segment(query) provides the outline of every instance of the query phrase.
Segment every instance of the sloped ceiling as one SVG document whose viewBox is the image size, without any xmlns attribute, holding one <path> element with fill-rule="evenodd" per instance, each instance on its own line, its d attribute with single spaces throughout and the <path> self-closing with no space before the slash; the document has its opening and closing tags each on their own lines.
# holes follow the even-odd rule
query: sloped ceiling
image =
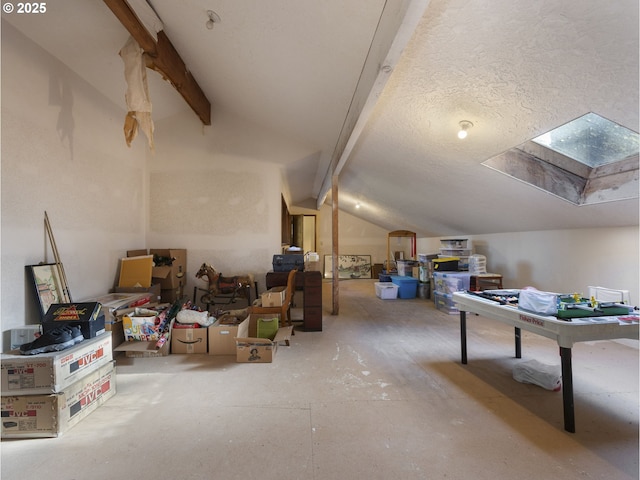
<svg viewBox="0 0 640 480">
<path fill-rule="evenodd" d="M 323 202 L 332 165 L 339 165 L 339 201 L 341 209 L 390 230 L 413 230 L 423 237 L 569 228 L 638 225 L 638 198 L 579 207 L 481 166 L 482 162 L 553 128 L 591 111 L 638 132 L 639 114 L 638 49 L 638 1 L 557 0 L 413 0 L 275 0 L 271 1 L 203 0 L 149 0 L 174 45 L 211 102 L 213 115 L 220 108 L 306 145 L 310 153 L 283 168 L 292 205 Z M 47 15 L 2 15 L 9 23 L 66 64 L 124 110 L 124 81 L 118 52 L 129 35 L 102 1 L 64 0 L 49 5 Z M 157 76 L 150 75 L 155 121 L 189 109 L 180 96 Z M 461 119 L 475 124 L 463 142 L 455 136 Z M 207 10 L 214 10 L 222 20 L 211 30 L 206 30 Z"/>
</svg>

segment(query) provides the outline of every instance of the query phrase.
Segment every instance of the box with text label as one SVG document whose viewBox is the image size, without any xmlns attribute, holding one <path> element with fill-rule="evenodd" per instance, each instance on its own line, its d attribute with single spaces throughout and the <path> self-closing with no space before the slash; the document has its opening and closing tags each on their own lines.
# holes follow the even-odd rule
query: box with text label
<svg viewBox="0 0 640 480">
<path fill-rule="evenodd" d="M 116 393 L 116 378 L 115 361 L 110 361 L 97 370 L 78 379 L 59 393 L 49 394 L 13 396 L 2 396 L 0 406 L 2 423 L 1 428 L 1 438 L 31 438 L 58 437 L 70 428 L 78 423 Z"/>
<path fill-rule="evenodd" d="M 248 318 L 248 322 L 246 321 L 241 324 L 236 337 L 236 361 L 239 363 L 272 363 L 276 353 L 280 342 L 285 342 L 288 346 L 294 328 L 290 326 L 279 328 L 280 314 L 274 314 L 266 315 L 251 313 Z"/>
<path fill-rule="evenodd" d="M 171 334 L 171 353 L 176 354 L 192 354 L 196 353 L 205 354 L 207 353 L 207 338 L 208 328 L 173 328 Z"/>
<path fill-rule="evenodd" d="M 58 393 L 81 377 L 96 370 L 113 359 L 111 332 L 106 332 L 96 337 L 83 341 L 76 345 L 65 350 L 35 355 L 3 354 L 1 358 L 0 369 L 2 395 L 14 395 Z"/>
<path fill-rule="evenodd" d="M 209 355 L 236 355 L 236 343 L 235 339 L 238 335 L 238 331 L 243 322 L 249 322 L 248 318 L 232 323 L 224 323 L 225 319 L 224 316 L 220 318 L 212 325 L 207 328 L 208 332 L 208 345 Z"/>
</svg>

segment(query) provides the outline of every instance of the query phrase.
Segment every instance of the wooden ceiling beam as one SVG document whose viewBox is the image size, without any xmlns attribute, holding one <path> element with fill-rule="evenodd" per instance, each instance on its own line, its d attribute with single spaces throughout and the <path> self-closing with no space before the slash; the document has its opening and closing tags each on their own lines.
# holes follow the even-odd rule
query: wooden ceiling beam
<svg viewBox="0 0 640 480">
<path fill-rule="evenodd" d="M 126 0 L 103 0 L 151 60 L 147 62 L 147 67 L 157 71 L 177 90 L 205 125 L 211 125 L 211 106 L 209 101 L 195 79 L 188 70 L 185 64 L 165 33 L 161 31 L 157 33 L 158 40 L 147 30 Z"/>
</svg>

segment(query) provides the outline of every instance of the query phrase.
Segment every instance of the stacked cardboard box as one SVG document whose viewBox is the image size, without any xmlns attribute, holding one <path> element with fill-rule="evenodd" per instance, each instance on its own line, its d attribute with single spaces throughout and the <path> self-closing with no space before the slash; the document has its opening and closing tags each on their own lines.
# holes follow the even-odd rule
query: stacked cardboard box
<svg viewBox="0 0 640 480">
<path fill-rule="evenodd" d="M 127 259 L 122 259 L 119 287 L 134 287 L 139 283 L 143 288 L 158 283 L 161 289 L 161 301 L 171 303 L 183 296 L 186 285 L 187 253 L 186 249 L 143 249 L 127 251 Z M 131 277 L 123 274 L 123 267 L 128 267 L 127 263 L 135 263 L 133 258 L 139 260 L 137 265 L 132 265 L 130 269 L 135 269 L 135 275 Z M 128 285 L 121 284 L 123 280 L 127 281 Z M 154 264 L 154 258 L 158 260 Z"/>
<path fill-rule="evenodd" d="M 1 388 L 1 415 L 2 419 L 1 432 L 2 438 L 20 438 L 57 437 L 83 419 L 116 393 L 115 365 L 113 361 L 111 334 L 106 332 L 62 351 L 27 356 L 14 352 L 3 354 L 0 366 Z"/>
</svg>

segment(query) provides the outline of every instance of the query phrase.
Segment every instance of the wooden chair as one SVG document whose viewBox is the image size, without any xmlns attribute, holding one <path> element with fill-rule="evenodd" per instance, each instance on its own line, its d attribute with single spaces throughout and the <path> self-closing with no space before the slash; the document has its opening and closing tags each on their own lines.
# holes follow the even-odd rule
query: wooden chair
<svg viewBox="0 0 640 480">
<path fill-rule="evenodd" d="M 291 328 L 291 334 L 294 335 L 293 324 L 291 317 L 291 308 L 295 291 L 295 277 L 297 270 L 293 269 L 289 273 L 287 277 L 287 282 L 284 301 L 282 306 L 269 307 L 265 307 L 260 304 L 251 306 L 251 313 L 262 314 L 280 314 L 280 328 L 290 326 Z M 289 345 L 288 340 L 286 345 Z"/>
</svg>

